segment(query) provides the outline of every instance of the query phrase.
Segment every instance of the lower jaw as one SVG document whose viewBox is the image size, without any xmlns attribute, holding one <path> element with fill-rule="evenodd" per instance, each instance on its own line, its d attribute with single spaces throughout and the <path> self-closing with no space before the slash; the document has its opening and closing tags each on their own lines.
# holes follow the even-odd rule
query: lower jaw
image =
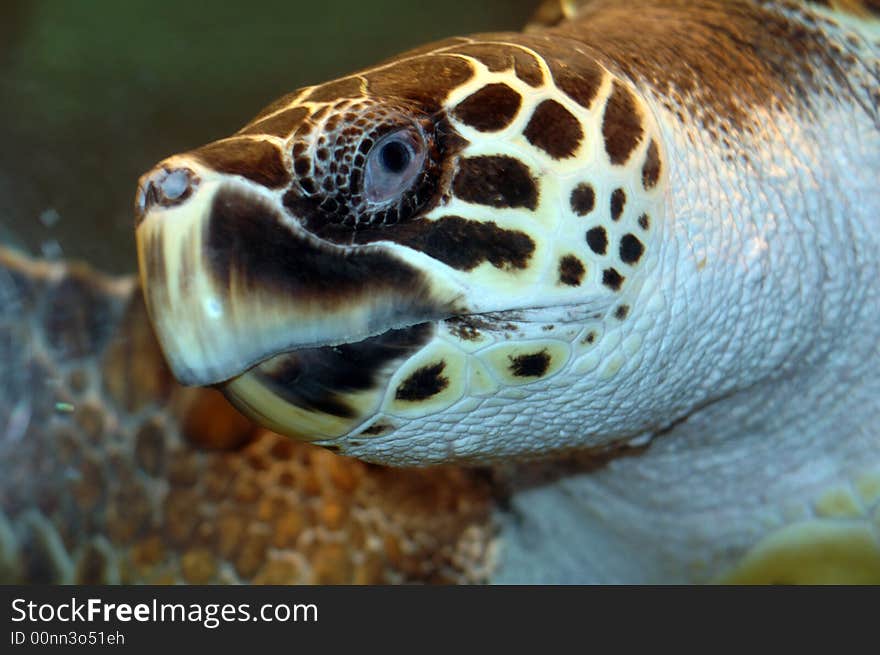
<svg viewBox="0 0 880 655">
<path fill-rule="evenodd" d="M 422 323 L 405 328 L 392 330 L 354 343 L 298 350 L 274 356 L 219 386 L 221 390 L 237 409 L 256 422 L 273 431 L 299 440 L 314 441 L 333 439 L 349 434 L 378 411 L 389 380 L 397 365 L 427 343 L 435 333 L 436 323 Z"/>
</svg>

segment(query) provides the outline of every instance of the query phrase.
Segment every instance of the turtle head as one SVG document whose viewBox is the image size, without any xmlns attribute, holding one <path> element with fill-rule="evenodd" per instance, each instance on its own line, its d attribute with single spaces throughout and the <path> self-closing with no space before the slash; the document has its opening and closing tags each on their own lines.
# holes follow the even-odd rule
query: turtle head
<svg viewBox="0 0 880 655">
<path fill-rule="evenodd" d="M 636 224 L 638 213 L 655 199 L 643 193 L 643 166 L 629 167 L 609 184 L 640 188 L 630 198 L 625 222 L 603 198 L 612 192 L 600 174 L 585 184 L 584 170 L 603 171 L 613 154 L 601 148 L 604 108 L 621 88 L 593 62 L 579 72 L 564 66 L 554 73 L 534 50 L 496 40 L 453 40 L 411 53 L 364 72 L 287 95 L 269 106 L 233 136 L 167 159 L 142 177 L 136 200 L 138 256 L 147 305 L 170 366 L 183 384 L 219 385 L 240 409 L 278 432 L 337 445 L 360 456 L 390 458 L 357 446 L 405 427 L 427 433 L 478 400 L 530 383 L 541 384 L 570 364 L 573 343 L 593 320 L 613 310 L 624 282 L 644 250 L 644 236 L 631 235 L 628 250 L 610 240 Z M 658 152 L 641 124 L 626 153 L 647 161 Z M 593 224 L 609 223 L 588 243 L 583 217 L 595 210 Z M 492 452 L 491 439 L 464 456 Z M 595 265 L 589 260 L 600 252 L 610 263 Z M 460 459 L 455 453 L 429 459 Z"/>
</svg>

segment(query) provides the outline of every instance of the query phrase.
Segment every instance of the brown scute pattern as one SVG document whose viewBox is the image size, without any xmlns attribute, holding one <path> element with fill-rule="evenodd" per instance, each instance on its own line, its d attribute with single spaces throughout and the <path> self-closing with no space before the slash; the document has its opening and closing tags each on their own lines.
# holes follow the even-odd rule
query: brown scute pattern
<svg viewBox="0 0 880 655">
<path fill-rule="evenodd" d="M 644 251 L 644 246 L 638 238 L 631 234 L 626 234 L 621 239 L 619 251 L 620 259 L 625 263 L 631 265 L 638 263 Z"/>
<path fill-rule="evenodd" d="M 512 375 L 516 377 L 533 377 L 538 378 L 543 376 L 549 368 L 551 361 L 551 357 L 546 350 L 542 350 L 536 353 L 526 354 L 509 357 L 510 361 L 509 369 Z"/>
<path fill-rule="evenodd" d="M 470 56 L 481 62 L 492 72 L 497 72 L 509 70 L 513 67 L 516 76 L 525 83 L 533 87 L 538 87 L 544 83 L 544 76 L 541 68 L 535 57 L 519 47 L 501 43 L 482 42 L 458 46 L 448 51 Z M 515 39 L 515 35 L 510 35 Z"/>
<path fill-rule="evenodd" d="M 614 268 L 604 269 L 602 281 L 605 286 L 615 291 L 619 291 L 626 279 Z"/>
<path fill-rule="evenodd" d="M 415 402 L 426 400 L 441 392 L 448 387 L 449 379 L 442 374 L 446 366 L 445 362 L 441 361 L 418 369 L 400 383 L 396 390 L 395 395 L 396 400 Z"/>
<path fill-rule="evenodd" d="M 356 98 L 362 96 L 364 83 L 360 77 L 352 76 L 319 85 L 309 92 L 302 101 L 320 103 L 330 103 L 338 100 Z"/>
<path fill-rule="evenodd" d="M 656 186 L 659 180 L 661 172 L 661 163 L 658 146 L 654 140 L 651 140 L 646 153 L 646 158 L 642 168 L 642 182 L 644 190 L 651 190 Z"/>
<path fill-rule="evenodd" d="M 623 189 L 617 188 L 612 193 L 610 199 L 610 213 L 612 220 L 617 221 L 620 219 L 626 204 L 626 195 Z"/>
<path fill-rule="evenodd" d="M 479 156 L 459 160 L 458 170 L 453 181 L 453 192 L 459 198 L 466 201 L 499 208 L 512 207 L 524 207 L 534 210 L 537 206 L 539 193 L 537 183 L 527 165 L 512 156 Z"/>
<path fill-rule="evenodd" d="M 370 93 L 382 97 L 393 97 L 417 102 L 424 111 L 431 112 L 440 110 L 443 102 L 451 90 L 458 87 L 472 77 L 474 73 L 472 66 L 463 58 L 438 54 L 399 61 L 377 71 L 369 71 L 364 74 Z"/>
<path fill-rule="evenodd" d="M 409 102 L 392 99 L 338 102 L 327 114 L 319 134 L 305 139 L 299 130 L 293 138 L 291 153 L 296 182 L 284 195 L 283 202 L 308 230 L 321 238 L 347 245 L 351 242 L 351 232 L 370 226 L 386 225 L 408 220 L 439 200 L 438 186 L 444 174 L 440 162 L 453 162 L 455 153 L 466 143 L 448 125 L 445 115 L 429 116 Z M 423 163 L 407 188 L 390 202 L 378 204 L 370 202 L 364 188 L 365 177 L 373 147 L 390 132 L 405 133 L 424 155 Z"/>
<path fill-rule="evenodd" d="M 574 255 L 566 255 L 560 259 L 559 270 L 559 283 L 563 285 L 575 287 L 581 284 L 585 271 L 583 263 Z"/>
<path fill-rule="evenodd" d="M 601 68 L 593 62 L 586 62 L 578 61 L 578 66 L 575 68 L 555 58 L 548 58 L 547 63 L 551 70 L 556 86 L 584 108 L 589 108 L 595 99 L 602 82 L 604 74 Z"/>
<path fill-rule="evenodd" d="M 608 241 L 608 237 L 605 228 L 601 226 L 597 226 L 587 231 L 586 238 L 587 243 L 591 250 L 597 254 L 601 255 L 605 255 L 607 251 Z"/>
<path fill-rule="evenodd" d="M 837 56 L 822 31 L 822 21 L 813 16 L 808 3 L 781 2 L 777 3 L 740 0 L 702 0 L 698 3 L 681 0 L 592 0 L 581 8 L 576 17 L 540 34 L 551 45 L 567 37 L 586 45 L 602 60 L 612 61 L 625 77 L 650 86 L 669 99 L 669 109 L 676 105 L 706 132 L 721 142 L 725 135 L 715 128 L 719 122 L 739 131 L 757 129 L 757 109 L 782 105 L 792 110 L 810 107 L 811 99 L 827 89 L 839 94 L 867 100 L 867 91 L 849 86 L 844 72 L 856 64 Z"/>
<path fill-rule="evenodd" d="M 0 348 L 15 344 L 8 361 L 24 371 L 34 366 L 43 368 L 40 378 L 5 374 L 1 383 L 0 419 L 5 426 L 18 397 L 46 403 L 46 409 L 35 405 L 23 436 L 13 444 L 0 441 L 0 526 L 14 538 L 0 543 L 0 581 L 7 583 L 193 583 L 326 584 L 482 582 L 490 571 L 493 492 L 488 477 L 476 470 L 447 467 L 424 469 L 387 469 L 340 457 L 316 447 L 291 441 L 243 423 L 224 432 L 214 414 L 231 415 L 215 392 L 174 387 L 170 391 L 116 390 L 121 398 L 140 398 L 139 411 L 129 412 L 104 393 L 108 359 L 103 338 L 85 340 L 96 348 L 81 361 L 51 356 L 44 346 L 48 336 L 45 307 L 28 304 L 26 293 L 15 299 L 29 314 L 0 314 Z M 95 274 L 93 282 L 111 308 L 112 343 L 133 338 L 139 343 L 129 349 L 132 357 L 162 361 L 157 346 L 142 333 L 127 334 L 134 322 L 118 319 L 124 312 L 143 316 L 133 286 L 109 287 Z M 48 273 L 63 278 L 68 273 L 17 259 L 10 263 L 0 250 L 1 271 L 23 272 L 29 287 L 44 293 Z M 115 372 L 123 383 L 137 388 L 143 380 Z M 159 363 L 130 364 L 130 370 L 157 370 Z M 74 412 L 54 412 L 55 402 L 69 402 Z M 93 409 L 81 418 L 84 406 Z"/>
<path fill-rule="evenodd" d="M 359 243 L 365 243 L 374 240 L 390 240 L 422 252 L 455 269 L 469 271 L 486 261 L 497 268 L 508 271 L 525 269 L 535 249 L 535 243 L 527 233 L 501 228 L 494 222 L 481 222 L 457 216 L 444 216 L 435 220 L 424 220 L 393 226 L 368 233 L 355 233 Z"/>
<path fill-rule="evenodd" d="M 284 138 L 288 138 L 302 123 L 309 114 L 309 109 L 299 106 L 285 110 L 259 121 L 250 124 L 238 132 L 239 135 L 249 135 L 264 134 Z"/>
<path fill-rule="evenodd" d="M 616 81 L 612 84 L 612 91 L 607 101 L 603 118 L 602 128 L 606 151 L 612 164 L 621 165 L 625 163 L 642 138 L 644 133 L 641 117 L 632 93 L 623 85 Z"/>
<path fill-rule="evenodd" d="M 559 159 L 573 156 L 579 147 L 584 135 L 580 122 L 563 106 L 555 100 L 544 100 L 536 107 L 532 116 L 524 131 L 524 135 L 531 144 L 543 150 L 553 158 Z"/>
<path fill-rule="evenodd" d="M 498 131 L 508 126 L 515 118 L 521 105 L 522 99 L 520 95 L 506 84 L 500 83 L 494 83 L 485 86 L 466 98 L 456 106 L 453 112 L 453 116 L 462 122 L 480 131 L 487 132 Z"/>
<path fill-rule="evenodd" d="M 251 195 L 232 190 L 220 190 L 215 196 L 207 229 L 204 257 L 217 281 L 218 288 L 235 289 L 242 293 L 265 292 L 321 299 L 321 303 L 342 302 L 354 295 L 362 295 L 368 287 L 372 293 L 388 293 L 400 298 L 400 304 L 423 302 L 422 298 L 429 297 L 422 274 L 409 265 L 382 251 L 357 252 L 349 255 L 340 250 L 332 250 L 294 233 L 283 224 L 276 208 Z"/>
<path fill-rule="evenodd" d="M 290 106 L 305 92 L 305 89 L 299 89 L 290 93 L 286 94 L 275 100 L 265 107 L 251 120 L 249 124 L 258 122 L 277 112 Z"/>
<path fill-rule="evenodd" d="M 570 197 L 570 204 L 574 212 L 581 217 L 591 213 L 595 206 L 595 192 L 592 186 L 586 183 L 580 183 L 573 190 Z"/>
<path fill-rule="evenodd" d="M 273 144 L 267 141 L 241 137 L 234 137 L 212 143 L 199 148 L 191 153 L 207 166 L 217 172 L 233 175 L 239 175 L 271 189 L 276 189 L 286 186 L 290 180 L 290 174 L 285 166 L 281 151 Z"/>
<path fill-rule="evenodd" d="M 650 227 L 650 218 L 647 214 L 643 214 L 639 216 L 638 221 L 639 226 L 644 230 L 648 230 Z"/>
</svg>

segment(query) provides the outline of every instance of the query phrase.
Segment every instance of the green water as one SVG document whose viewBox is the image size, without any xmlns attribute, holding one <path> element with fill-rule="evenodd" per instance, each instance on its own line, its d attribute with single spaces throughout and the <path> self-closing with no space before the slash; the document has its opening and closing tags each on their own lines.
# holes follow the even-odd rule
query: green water
<svg viewBox="0 0 880 655">
<path fill-rule="evenodd" d="M 134 270 L 131 204 L 137 177 L 161 158 L 229 134 L 274 98 L 302 85 L 318 83 L 372 63 L 407 48 L 451 35 L 520 28 L 534 9 L 535 0 L 497 0 L 477 3 L 463 0 L 423 3 L 387 0 L 372 2 L 337 0 L 330 2 L 176 2 L 153 0 L 3 0 L 0 13 L 0 242 L 17 243 L 36 255 L 85 259 L 105 270 L 118 272 Z"/>
</svg>

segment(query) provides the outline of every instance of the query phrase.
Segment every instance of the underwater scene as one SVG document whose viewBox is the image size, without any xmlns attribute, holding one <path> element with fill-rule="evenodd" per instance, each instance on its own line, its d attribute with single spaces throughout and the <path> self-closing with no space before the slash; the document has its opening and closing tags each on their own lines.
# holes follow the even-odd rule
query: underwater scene
<svg viewBox="0 0 880 655">
<path fill-rule="evenodd" d="M 447 2 L 442 13 L 413 2 L 263 2 L 203 3 L 9 0 L 0 6 L 0 88 L 3 146 L 0 150 L 0 553 L 0 581 L 19 583 L 383 583 L 484 581 L 490 563 L 492 487 L 482 471 L 449 467 L 398 469 L 373 466 L 262 430 L 232 409 L 217 391 L 179 387 L 169 372 L 152 332 L 137 285 L 133 202 L 139 176 L 164 157 L 231 134 L 277 97 L 303 86 L 320 83 L 427 42 L 460 33 L 521 28 L 534 9 L 532 1 Z"/>
<path fill-rule="evenodd" d="M 856 0 L 498 0 L 487 2 L 207 2 L 6 0 L 0 11 L 0 584 L 573 584 L 880 583 L 880 7 Z"/>
</svg>

